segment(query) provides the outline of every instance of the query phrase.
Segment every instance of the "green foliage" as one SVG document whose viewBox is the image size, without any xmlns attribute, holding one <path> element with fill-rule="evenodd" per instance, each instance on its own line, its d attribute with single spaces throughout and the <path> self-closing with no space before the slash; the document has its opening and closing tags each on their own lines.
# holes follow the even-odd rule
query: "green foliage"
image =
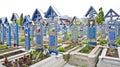
<svg viewBox="0 0 120 67">
<path fill-rule="evenodd" d="M 67 38 L 69 38 L 73 37 L 72 36 L 71 32 L 70 34 L 69 32 L 67 36 L 69 37 Z"/>
<path fill-rule="evenodd" d="M 21 13 L 20 18 L 20 25 L 23 26 L 23 13 Z"/>
<path fill-rule="evenodd" d="M 98 36 L 102 35 L 102 33 L 100 32 L 98 32 Z"/>
<path fill-rule="evenodd" d="M 106 40 L 101 39 L 100 41 L 100 45 L 108 44 L 106 43 L 109 41 Z"/>
<path fill-rule="evenodd" d="M 117 38 L 117 44 L 120 45 L 120 36 L 118 37 Z"/>
<path fill-rule="evenodd" d="M 80 52 L 87 53 L 88 53 L 88 52 L 92 47 L 92 45 L 91 47 L 88 43 Z"/>
<path fill-rule="evenodd" d="M 61 46 L 62 47 L 58 47 L 58 51 L 63 52 L 65 52 L 65 48 Z"/>
<path fill-rule="evenodd" d="M 7 49 L 11 48 L 10 47 L 5 45 L 0 45 L 0 50 Z"/>
<path fill-rule="evenodd" d="M 30 41 L 34 40 L 33 39 L 33 37 L 30 37 Z"/>
<path fill-rule="evenodd" d="M 24 42 L 25 40 L 24 36 L 23 38 L 22 36 L 20 39 L 19 37 L 19 42 Z"/>
<path fill-rule="evenodd" d="M 88 67 L 86 65 L 82 65 L 82 67 Z"/>
<path fill-rule="evenodd" d="M 48 47 L 48 45 L 44 45 L 44 48 L 47 49 Z"/>
<path fill-rule="evenodd" d="M 104 19 L 105 21 L 104 15 L 104 11 L 103 13 L 102 6 L 99 10 L 98 16 L 96 18 L 97 23 L 99 24 L 103 24 Z"/>
<path fill-rule="evenodd" d="M 19 42 L 24 42 L 25 41 L 25 37 L 21 37 L 20 39 L 19 37 Z M 34 38 L 30 37 L 30 41 L 34 40 L 32 39 Z"/>
<path fill-rule="evenodd" d="M 88 40 L 86 39 L 87 40 L 83 40 L 83 44 L 88 44 Z"/>
</svg>

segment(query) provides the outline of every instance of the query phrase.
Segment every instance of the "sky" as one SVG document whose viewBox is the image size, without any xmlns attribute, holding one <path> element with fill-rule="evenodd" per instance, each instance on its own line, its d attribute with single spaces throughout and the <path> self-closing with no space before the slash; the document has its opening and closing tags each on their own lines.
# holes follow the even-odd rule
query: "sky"
<svg viewBox="0 0 120 67">
<path fill-rule="evenodd" d="M 105 13 L 106 14 L 110 8 L 111 8 L 119 14 L 120 14 L 120 0 L 0 0 L 1 4 L 0 2 L 0 17 L 11 17 L 12 15 L 12 13 L 18 13 L 19 16 L 22 12 L 24 15 L 28 15 L 28 13 L 31 17 L 36 8 L 39 9 L 40 9 L 45 12 L 46 12 L 49 6 L 51 5 L 55 7 L 59 12 L 61 15 L 65 15 L 72 16 L 70 17 L 76 16 L 80 18 L 82 18 L 86 13 L 90 7 L 91 6 L 93 6 L 98 13 L 98 10 L 101 6 L 103 9 L 103 10 Z"/>
</svg>

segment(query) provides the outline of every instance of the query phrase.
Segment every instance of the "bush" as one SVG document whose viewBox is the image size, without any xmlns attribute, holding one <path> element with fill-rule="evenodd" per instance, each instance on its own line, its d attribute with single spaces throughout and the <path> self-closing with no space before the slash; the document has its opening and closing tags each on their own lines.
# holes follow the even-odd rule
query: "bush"
<svg viewBox="0 0 120 67">
<path fill-rule="evenodd" d="M 88 43 L 80 52 L 87 53 L 92 47 L 92 45 L 91 47 Z"/>
<path fill-rule="evenodd" d="M 120 36 L 118 37 L 117 38 L 117 44 L 120 45 Z"/>
<path fill-rule="evenodd" d="M 21 37 L 19 40 L 19 42 L 24 42 L 25 41 L 25 37 Z M 32 39 L 34 38 L 30 37 L 30 41 L 34 40 Z"/>
<path fill-rule="evenodd" d="M 67 34 L 68 38 L 71 38 L 73 36 L 71 35 L 73 34 L 69 33 Z"/>
<path fill-rule="evenodd" d="M 65 48 L 63 47 L 58 47 L 58 51 L 63 52 L 65 52 Z"/>
<path fill-rule="evenodd" d="M 25 41 L 25 39 L 26 38 L 22 37 L 18 40 L 21 42 Z"/>
<path fill-rule="evenodd" d="M 108 44 L 106 43 L 109 41 L 106 40 L 101 39 L 100 41 L 100 45 Z"/>
<path fill-rule="evenodd" d="M 9 47 L 11 46 L 1 45 L 0 48 L 0 50 L 7 49 L 11 48 Z"/>
<path fill-rule="evenodd" d="M 30 41 L 34 40 L 33 39 L 33 37 L 30 37 Z"/>
<path fill-rule="evenodd" d="M 88 44 L 88 40 L 87 39 L 83 41 L 83 44 Z"/>
</svg>

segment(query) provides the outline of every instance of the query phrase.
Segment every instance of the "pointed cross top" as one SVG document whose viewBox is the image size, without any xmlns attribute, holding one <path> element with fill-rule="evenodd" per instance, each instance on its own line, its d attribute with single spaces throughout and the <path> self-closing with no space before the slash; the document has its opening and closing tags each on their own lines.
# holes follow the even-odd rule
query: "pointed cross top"
<svg viewBox="0 0 120 67">
<path fill-rule="evenodd" d="M 90 19 L 91 18 L 95 16 L 96 14 L 97 16 L 97 13 L 95 9 L 91 6 L 85 15 L 87 18 L 88 14 Z"/>
<path fill-rule="evenodd" d="M 110 9 L 105 16 L 105 18 L 110 17 L 111 19 L 112 21 L 113 19 L 113 17 L 119 17 L 119 15 L 112 9 Z"/>
<path fill-rule="evenodd" d="M 17 13 L 13 13 L 11 19 L 11 21 L 18 20 L 19 18 L 18 14 Z"/>
</svg>

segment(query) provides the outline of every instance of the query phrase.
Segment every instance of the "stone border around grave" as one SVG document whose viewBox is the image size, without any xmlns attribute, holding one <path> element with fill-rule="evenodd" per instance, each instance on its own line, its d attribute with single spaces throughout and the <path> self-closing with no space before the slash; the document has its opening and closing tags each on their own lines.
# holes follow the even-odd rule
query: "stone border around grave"
<svg viewBox="0 0 120 67">
<path fill-rule="evenodd" d="M 61 54 L 60 53 L 57 57 L 53 55 L 53 56 L 47 58 L 37 63 L 30 66 L 31 67 L 61 67 L 66 63 L 63 58 L 63 55 Z"/>
<path fill-rule="evenodd" d="M 107 48 L 103 49 L 101 56 L 99 56 L 99 60 L 97 66 L 98 67 L 120 67 L 120 52 L 119 54 L 120 50 L 120 47 L 118 47 L 118 54 L 119 58 L 109 57 L 105 56 L 107 51 Z"/>
<path fill-rule="evenodd" d="M 77 50 L 70 53 L 70 58 L 68 63 L 73 64 L 71 65 L 76 65 L 80 66 L 85 65 L 88 67 L 95 67 L 96 63 L 97 63 L 98 57 L 102 49 L 102 46 L 100 45 L 98 45 L 88 54 L 78 52 L 83 48 L 85 47 L 85 46 L 81 48 L 77 49 Z"/>
<path fill-rule="evenodd" d="M 8 57 L 7 57 L 9 61 L 22 57 L 25 55 L 26 55 L 31 51 L 27 51 L 29 52 L 26 52 L 19 54 Z M 3 54 L 11 53 L 17 51 L 21 50 L 25 51 L 25 49 L 23 48 L 16 50 L 4 53 Z M 0 59 L 0 62 L 3 62 L 4 61 L 4 57 L 3 59 Z M 1 53 L 1 55 L 2 55 L 2 54 Z"/>
</svg>

